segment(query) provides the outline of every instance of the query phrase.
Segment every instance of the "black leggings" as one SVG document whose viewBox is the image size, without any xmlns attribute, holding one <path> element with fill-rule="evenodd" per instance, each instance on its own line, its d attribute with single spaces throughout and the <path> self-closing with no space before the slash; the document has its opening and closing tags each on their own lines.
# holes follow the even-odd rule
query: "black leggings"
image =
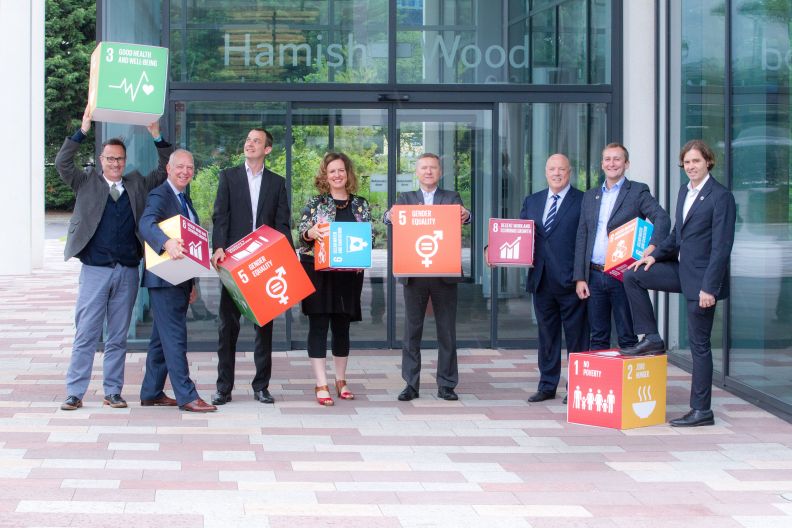
<svg viewBox="0 0 792 528">
<path fill-rule="evenodd" d="M 310 358 L 326 358 L 327 354 L 327 340 L 328 328 L 332 328 L 332 337 L 331 346 L 333 356 L 340 357 L 347 357 L 349 353 L 350 342 L 349 338 L 350 318 L 347 314 L 325 314 L 321 315 L 308 315 L 309 321 L 309 329 L 307 341 L 308 354 Z"/>
</svg>

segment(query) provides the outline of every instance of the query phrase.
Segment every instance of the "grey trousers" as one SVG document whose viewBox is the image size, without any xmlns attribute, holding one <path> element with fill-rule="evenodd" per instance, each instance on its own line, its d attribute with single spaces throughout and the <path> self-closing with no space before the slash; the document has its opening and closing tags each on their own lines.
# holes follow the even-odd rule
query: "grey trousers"
<svg viewBox="0 0 792 528">
<path fill-rule="evenodd" d="M 445 283 L 441 278 L 433 277 L 429 278 L 413 278 L 403 287 L 405 307 L 405 328 L 402 353 L 402 377 L 408 385 L 419 391 L 421 366 L 421 344 L 425 314 L 428 303 L 431 299 L 435 318 L 438 344 L 438 354 L 436 379 L 438 387 L 456 388 L 458 381 L 458 372 L 456 338 L 457 283 Z"/>
<path fill-rule="evenodd" d="M 121 393 L 123 388 L 125 359 L 127 348 L 127 337 L 133 308 L 137 294 L 139 277 L 138 268 L 118 265 L 113 268 L 83 265 L 80 273 L 78 297 L 75 312 L 75 324 L 76 330 L 70 364 L 66 376 L 66 396 L 75 396 L 82 399 L 90 382 L 95 353 L 106 321 L 107 333 L 104 349 L 103 374 L 103 386 L 105 395 Z"/>
</svg>

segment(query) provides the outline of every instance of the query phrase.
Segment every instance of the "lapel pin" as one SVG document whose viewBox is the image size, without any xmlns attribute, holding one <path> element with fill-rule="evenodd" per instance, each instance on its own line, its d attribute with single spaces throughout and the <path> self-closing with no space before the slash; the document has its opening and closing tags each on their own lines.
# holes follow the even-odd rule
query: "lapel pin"
<svg viewBox="0 0 792 528">
<path fill-rule="evenodd" d="M 703 195 L 701 198 L 700 196 L 700 200 L 703 201 L 704 199 Z"/>
</svg>

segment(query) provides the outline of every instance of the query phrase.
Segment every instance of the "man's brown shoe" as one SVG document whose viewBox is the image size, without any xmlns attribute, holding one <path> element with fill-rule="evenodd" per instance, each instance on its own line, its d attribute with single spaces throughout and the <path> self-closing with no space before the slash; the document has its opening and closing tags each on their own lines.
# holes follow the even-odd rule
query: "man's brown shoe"
<svg viewBox="0 0 792 528">
<path fill-rule="evenodd" d="M 141 406 L 177 406 L 177 401 L 174 399 L 169 397 L 163 393 L 163 395 L 156 399 L 152 400 L 141 400 Z"/>
<path fill-rule="evenodd" d="M 200 398 L 184 405 L 180 406 L 180 409 L 185 411 L 202 413 L 209 412 L 213 412 L 217 410 L 217 407 L 209 404 Z"/>
</svg>

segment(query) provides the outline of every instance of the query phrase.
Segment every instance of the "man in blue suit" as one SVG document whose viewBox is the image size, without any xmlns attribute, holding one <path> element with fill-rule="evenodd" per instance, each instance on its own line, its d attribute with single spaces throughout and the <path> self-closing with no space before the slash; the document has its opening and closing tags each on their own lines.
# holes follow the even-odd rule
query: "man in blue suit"
<svg viewBox="0 0 792 528">
<path fill-rule="evenodd" d="M 172 284 L 145 270 L 142 285 L 149 289 L 149 296 L 154 319 L 146 362 L 146 371 L 141 387 L 141 406 L 177 405 L 183 410 L 193 412 L 215 412 L 216 407 L 207 403 L 199 397 L 194 383 L 189 376 L 189 368 L 186 356 L 187 339 L 186 316 L 188 305 L 195 300 L 197 293 L 193 279 L 177 285 Z M 180 149 L 173 152 L 166 167 L 168 179 L 150 193 L 139 226 L 140 233 L 151 248 L 160 253 L 166 252 L 174 259 L 183 259 L 185 250 L 183 240 L 168 237 L 159 227 L 159 222 L 180 214 L 198 224 L 199 218 L 185 192 L 194 175 L 194 163 L 192 154 L 186 150 Z M 165 380 L 169 374 L 176 398 L 175 402 L 163 392 Z"/>
<path fill-rule="evenodd" d="M 589 327 L 586 315 L 586 301 L 578 298 L 573 277 L 573 269 L 576 236 L 579 222 L 583 192 L 570 185 L 570 163 L 566 156 L 554 153 L 546 162 L 546 174 L 548 189 L 533 194 L 525 198 L 520 215 L 520 219 L 532 219 L 535 223 L 534 267 L 528 271 L 527 290 L 533 294 L 533 304 L 537 319 L 539 344 L 538 355 L 540 378 L 538 390 L 527 400 L 533 403 L 555 398 L 561 371 L 561 343 L 563 327 L 568 352 L 586 351 L 589 347 Z"/>
<path fill-rule="evenodd" d="M 689 342 L 693 364 L 690 403 L 691 410 L 684 416 L 670 421 L 670 425 L 680 427 L 714 425 L 714 415 L 711 409 L 711 396 L 713 369 L 711 346 L 711 335 L 717 300 L 728 298 L 729 280 L 728 266 L 734 239 L 736 216 L 736 206 L 733 194 L 711 176 L 710 171 L 716 162 L 714 152 L 702 140 L 691 140 L 683 147 L 680 154 L 680 165 L 689 177 L 689 183 L 681 187 L 678 194 L 674 228 L 653 253 L 632 264 L 624 276 L 624 285 L 630 304 L 636 332 L 645 336 L 636 346 L 620 351 L 624 355 L 642 355 L 664 350 L 666 346 L 659 334 L 648 290 L 682 293 L 687 301 L 687 318 Z"/>
<path fill-rule="evenodd" d="M 629 306 L 622 282 L 604 272 L 609 233 L 637 217 L 650 220 L 654 227 L 652 235 L 644 254 L 649 256 L 660 241 L 664 240 L 670 229 L 670 217 L 652 195 L 647 184 L 631 181 L 624 176 L 629 166 L 629 154 L 626 148 L 618 143 L 610 143 L 602 151 L 602 168 L 605 178 L 602 185 L 589 190 L 584 194 L 576 241 L 574 275 L 578 297 L 588 300 L 587 314 L 591 332 L 591 350 L 605 350 L 610 348 L 611 326 L 611 313 L 615 322 L 619 347 L 624 348 L 635 346 L 637 342 Z"/>
</svg>

